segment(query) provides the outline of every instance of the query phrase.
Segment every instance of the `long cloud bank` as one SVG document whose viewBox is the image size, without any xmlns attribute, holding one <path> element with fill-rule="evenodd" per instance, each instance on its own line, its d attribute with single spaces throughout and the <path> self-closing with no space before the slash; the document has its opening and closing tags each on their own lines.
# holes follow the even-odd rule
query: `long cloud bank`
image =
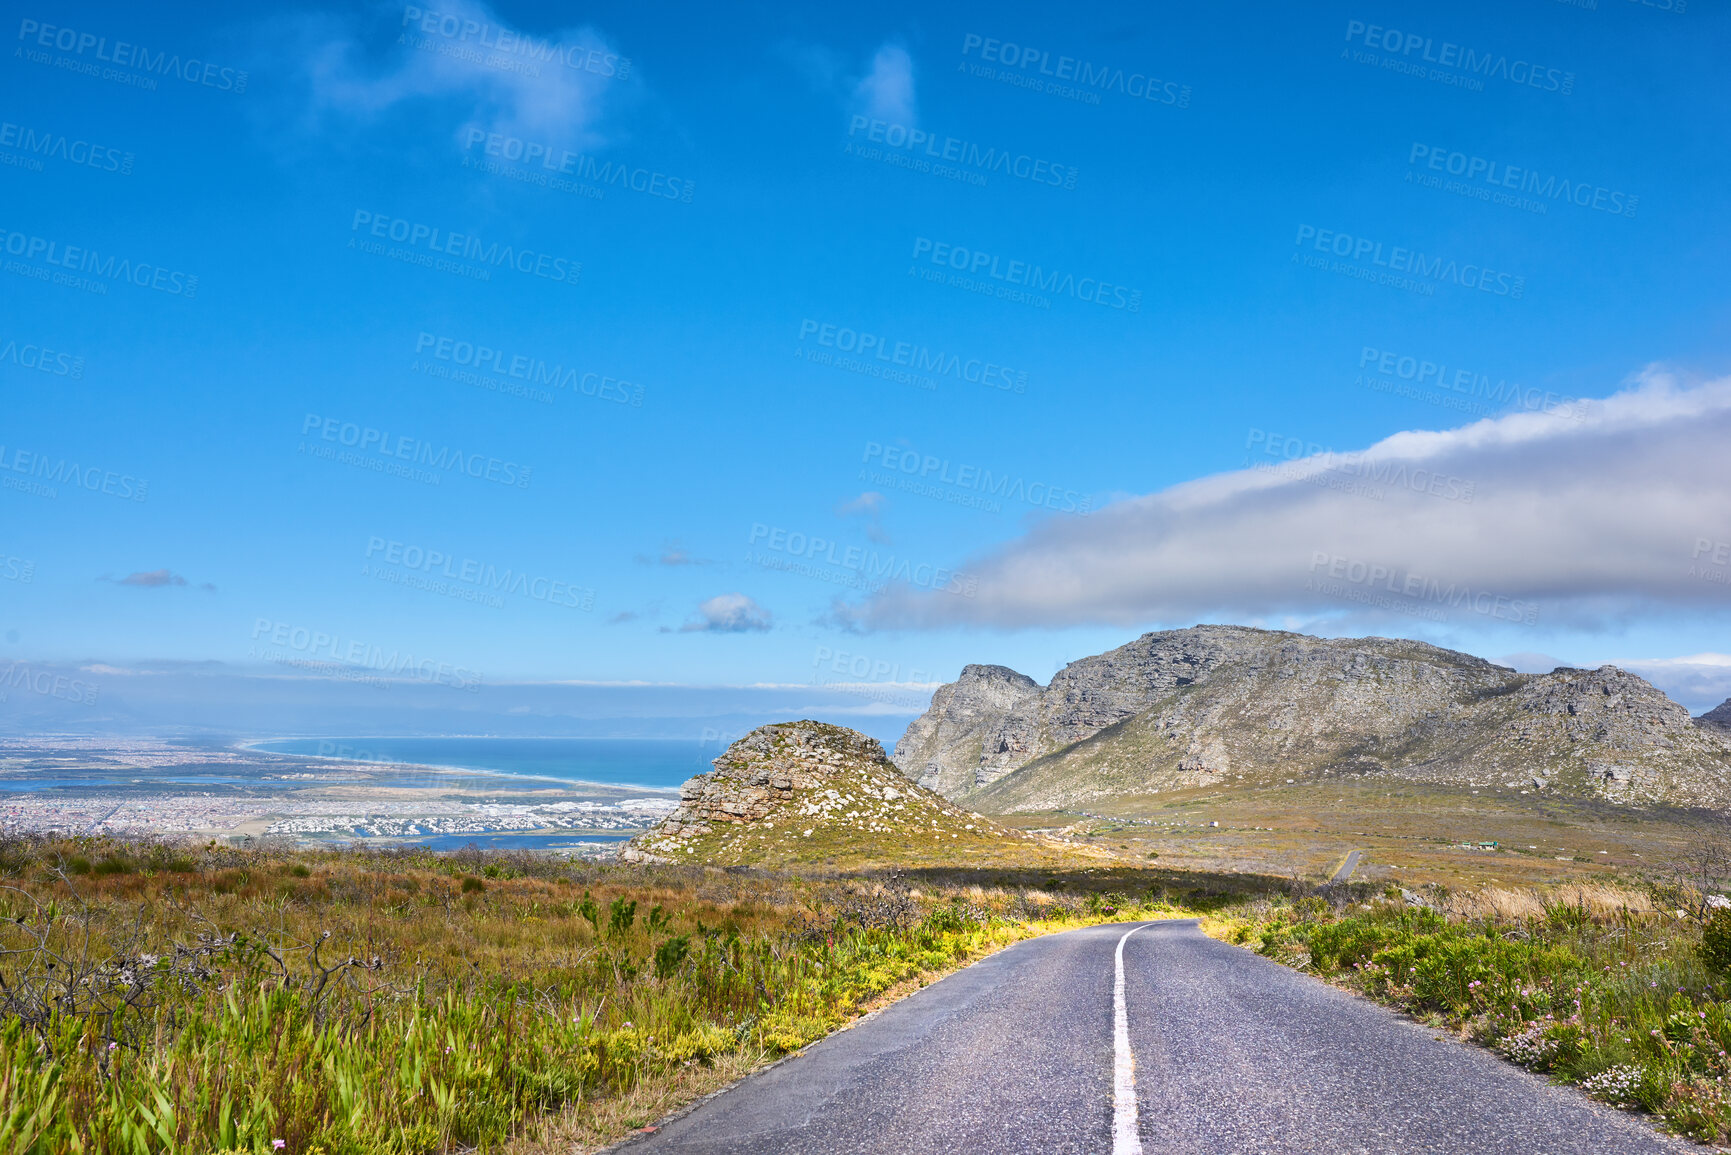
<svg viewBox="0 0 1731 1155">
<path fill-rule="evenodd" d="M 1624 392 L 1554 413 L 1522 412 L 1439 432 L 1402 432 L 1355 454 L 1322 454 L 1291 462 L 1271 453 L 1260 467 L 1213 476 L 1114 504 L 1087 517 L 1059 517 L 960 567 L 979 579 L 971 597 L 891 587 L 845 612 L 865 628 L 1030 627 L 1136 623 L 1226 615 L 1362 613 L 1443 622 L 1483 619 L 1585 625 L 1642 610 L 1731 608 L 1731 378 L 1687 387 L 1651 370 Z"/>
</svg>

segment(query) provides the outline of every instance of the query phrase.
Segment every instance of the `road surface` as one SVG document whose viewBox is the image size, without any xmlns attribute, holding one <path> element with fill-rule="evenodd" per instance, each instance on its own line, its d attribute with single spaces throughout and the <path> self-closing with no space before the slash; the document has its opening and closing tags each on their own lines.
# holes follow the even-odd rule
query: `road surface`
<svg viewBox="0 0 1731 1155">
<path fill-rule="evenodd" d="M 1527 1155 L 1641 1155 L 1699 1150 L 1480 1051 L 1237 947 L 1205 937 L 1192 920 L 1099 926 L 1019 943 L 894 1004 L 850 1030 L 836 1034 L 622 1147 L 630 1155 L 998 1155 L 1137 1155 L 1463 1155 L 1516 1152 Z"/>
<path fill-rule="evenodd" d="M 1354 849 L 1348 855 L 1339 869 L 1332 877 L 1331 883 L 1342 883 L 1350 879 L 1360 859 L 1362 851 Z"/>
</svg>

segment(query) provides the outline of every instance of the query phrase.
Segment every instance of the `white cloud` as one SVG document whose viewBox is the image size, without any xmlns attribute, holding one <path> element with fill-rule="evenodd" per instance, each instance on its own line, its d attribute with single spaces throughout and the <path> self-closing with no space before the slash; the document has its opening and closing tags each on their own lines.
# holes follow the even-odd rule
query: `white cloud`
<svg viewBox="0 0 1731 1155">
<path fill-rule="evenodd" d="M 1704 712 L 1731 698 L 1731 655 L 1710 652 L 1681 657 L 1661 659 L 1633 659 L 1615 660 L 1614 664 L 1642 676 L 1697 714 Z"/>
<path fill-rule="evenodd" d="M 1724 564 L 1712 565 L 1712 554 L 1731 534 L 1731 378 L 1683 388 L 1662 372 L 1648 371 L 1630 387 L 1573 417 L 1524 412 L 1445 431 L 1403 431 L 1351 456 L 1320 455 L 1268 472 L 1242 469 L 1115 503 L 1088 517 L 1060 517 L 1037 524 L 1024 536 L 957 567 L 980 578 L 971 599 L 893 587 L 851 610 L 857 622 L 874 627 L 1129 625 L 1223 616 L 1366 613 L 1406 623 L 1435 610 L 1454 621 L 1472 621 L 1471 606 L 1498 618 L 1535 609 L 1546 624 L 1590 627 L 1629 613 L 1662 607 L 1699 612 L 1731 608 Z M 1434 476 L 1472 484 L 1471 500 L 1447 500 L 1425 491 Z M 1340 483 L 1382 478 L 1382 500 L 1341 490 Z M 1452 585 L 1456 605 L 1436 600 Z"/>
<path fill-rule="evenodd" d="M 1523 651 L 1505 655 L 1495 660 L 1500 664 L 1524 673 L 1547 674 L 1560 667 L 1574 667 L 1577 663 L 1542 652 Z"/>
<path fill-rule="evenodd" d="M 837 516 L 844 518 L 862 515 L 866 520 L 866 534 L 871 541 L 887 545 L 891 539 L 882 524 L 882 514 L 886 505 L 884 495 L 874 491 L 867 491 L 854 498 L 839 504 L 835 511 Z"/>
<path fill-rule="evenodd" d="M 704 601 L 698 607 L 699 618 L 681 627 L 681 632 L 712 632 L 731 633 L 768 631 L 771 626 L 771 614 L 742 592 L 715 596 Z"/>
<path fill-rule="evenodd" d="M 479 0 L 453 0 L 439 6 L 437 26 L 446 31 L 425 32 L 417 21 L 393 30 L 393 46 L 383 60 L 364 45 L 353 27 L 324 17 L 300 30 L 308 44 L 305 66 L 315 108 L 367 119 L 410 101 L 443 101 L 455 104 L 461 124 L 568 147 L 596 144 L 596 128 L 609 87 L 619 83 L 621 53 L 590 26 L 578 26 L 547 30 L 513 28 Z"/>
<path fill-rule="evenodd" d="M 893 43 L 886 43 L 875 52 L 869 72 L 855 85 L 854 96 L 857 110 L 864 115 L 880 120 L 912 127 L 917 123 L 917 112 L 912 60 L 906 49 Z"/>
</svg>

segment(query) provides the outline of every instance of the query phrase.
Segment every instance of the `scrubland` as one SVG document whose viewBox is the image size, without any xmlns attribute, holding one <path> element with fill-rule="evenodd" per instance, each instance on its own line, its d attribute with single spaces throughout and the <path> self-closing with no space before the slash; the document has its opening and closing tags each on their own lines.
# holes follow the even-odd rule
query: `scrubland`
<svg viewBox="0 0 1731 1155">
<path fill-rule="evenodd" d="M 18 837 L 0 842 L 0 1152 L 592 1152 L 957 967 L 1025 937 L 1106 921 L 1199 916 L 1207 932 L 1411 1014 L 1612 1104 L 1653 1113 L 1666 1127 L 1705 1141 L 1731 1140 L 1731 914 L 1711 904 L 1710 888 L 1672 872 L 1535 886 L 1353 883 L 1317 888 L 1315 880 L 1175 871 L 1129 861 L 1064 871 L 931 865 L 844 872 L 621 866 L 489 853 L 251 850 Z"/>
<path fill-rule="evenodd" d="M 793 875 L 697 868 L 612 866 L 482 853 L 300 852 L 16 838 L 0 846 L 0 1152 L 294 1152 L 589 1151 L 830 1032 L 872 1006 L 1020 938 L 1153 910 L 1109 891 L 1125 884 L 1113 871 L 1072 877 L 954 874 Z"/>
</svg>

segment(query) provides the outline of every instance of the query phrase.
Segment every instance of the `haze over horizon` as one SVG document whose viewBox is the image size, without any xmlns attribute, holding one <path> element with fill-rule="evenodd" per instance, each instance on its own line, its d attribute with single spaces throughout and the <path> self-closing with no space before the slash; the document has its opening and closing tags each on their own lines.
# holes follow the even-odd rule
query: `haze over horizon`
<svg viewBox="0 0 1731 1155">
<path fill-rule="evenodd" d="M 1731 16 L 1710 6 L 1325 4 L 1311 9 L 1056 12 L 1037 8 L 691 11 L 459 4 L 138 10 L 115 4 L 41 5 L 16 16 L 0 81 L 0 247 L 0 670 L 51 669 L 93 694 L 0 687 L 0 728 L 387 729 L 440 715 L 503 732 L 669 732 L 818 711 L 888 738 L 967 662 L 1002 663 L 1037 678 L 1150 630 L 1224 621 L 1318 634 L 1410 636 L 1529 670 L 1617 662 L 1699 713 L 1731 695 L 1731 426 L 1722 52 Z"/>
</svg>

